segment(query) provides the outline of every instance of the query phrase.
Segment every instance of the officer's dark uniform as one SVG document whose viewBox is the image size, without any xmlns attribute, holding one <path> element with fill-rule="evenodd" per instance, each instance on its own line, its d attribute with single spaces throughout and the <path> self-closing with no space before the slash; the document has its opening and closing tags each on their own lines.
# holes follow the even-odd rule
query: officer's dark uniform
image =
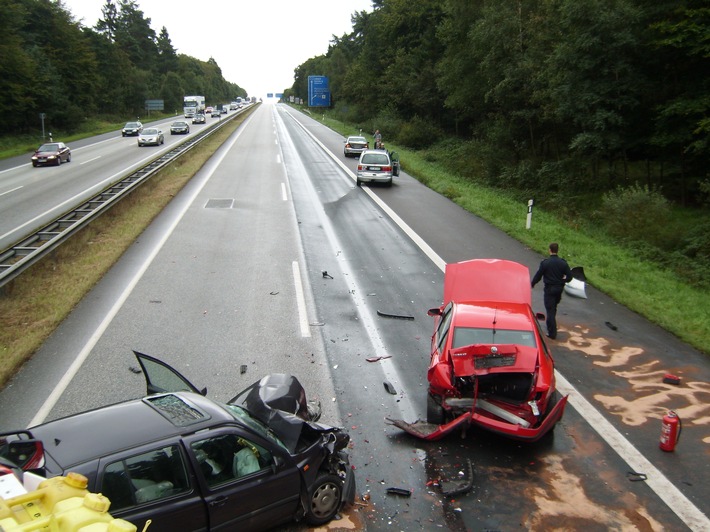
<svg viewBox="0 0 710 532">
<path fill-rule="evenodd" d="M 542 279 L 544 283 L 544 304 L 546 311 L 546 322 L 548 337 L 555 340 L 557 333 L 556 314 L 558 305 L 561 299 L 562 293 L 564 289 L 564 285 L 572 280 L 572 275 L 571 270 L 567 262 L 555 254 L 542 261 L 538 270 L 531 281 L 532 288 Z"/>
</svg>

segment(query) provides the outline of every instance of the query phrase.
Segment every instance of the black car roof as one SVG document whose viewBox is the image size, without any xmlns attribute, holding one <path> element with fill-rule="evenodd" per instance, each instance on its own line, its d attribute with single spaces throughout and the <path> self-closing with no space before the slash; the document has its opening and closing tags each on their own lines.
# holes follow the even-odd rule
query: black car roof
<svg viewBox="0 0 710 532">
<path fill-rule="evenodd" d="M 190 433 L 209 427 L 226 423 L 240 423 L 224 409 L 212 401 L 198 394 L 186 392 L 152 395 L 145 398 L 107 406 L 52 421 L 29 429 L 35 438 L 42 440 L 46 451 L 63 469 L 117 452 L 178 435 Z"/>
</svg>

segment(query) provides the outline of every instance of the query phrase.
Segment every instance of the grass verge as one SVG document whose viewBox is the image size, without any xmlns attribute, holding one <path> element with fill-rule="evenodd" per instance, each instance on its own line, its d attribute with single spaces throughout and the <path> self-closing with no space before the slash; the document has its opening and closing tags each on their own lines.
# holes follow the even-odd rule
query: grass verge
<svg viewBox="0 0 710 532">
<path fill-rule="evenodd" d="M 0 299 L 0 314 L 3 318 L 0 330 L 0 387 L 4 386 L 21 365 L 34 353 L 80 301 L 114 264 L 141 233 L 255 108 L 255 106 L 191 150 L 188 154 L 165 168 L 95 221 L 54 251 L 51 255 L 3 287 Z"/>
</svg>

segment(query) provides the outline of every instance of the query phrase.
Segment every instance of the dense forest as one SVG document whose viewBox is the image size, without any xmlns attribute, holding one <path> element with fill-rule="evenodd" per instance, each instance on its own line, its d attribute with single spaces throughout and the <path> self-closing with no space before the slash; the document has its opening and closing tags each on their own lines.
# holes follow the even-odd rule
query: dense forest
<svg viewBox="0 0 710 532">
<path fill-rule="evenodd" d="M 486 180 L 489 185 L 507 187 L 549 197 L 562 193 L 567 202 L 584 202 L 620 187 L 636 186 L 659 193 L 679 205 L 707 207 L 710 184 L 708 179 L 710 116 L 710 2 L 704 0 L 410 0 L 373 0 L 373 11 L 352 14 L 352 33 L 332 38 L 327 54 L 312 58 L 296 68 L 294 85 L 287 94 L 307 99 L 308 75 L 324 75 L 329 77 L 333 110 L 344 122 L 357 124 L 369 133 L 377 126 L 387 140 L 418 150 L 430 149 L 461 174 Z"/>
<path fill-rule="evenodd" d="M 79 128 L 87 117 L 102 115 L 125 118 L 145 115 L 145 100 L 163 100 L 166 110 L 181 109 L 184 94 L 201 94 L 211 101 L 224 101 L 247 95 L 244 89 L 224 79 L 220 67 L 212 58 L 205 62 L 183 54 L 178 54 L 172 45 L 167 28 L 163 27 L 157 35 L 135 0 L 106 0 L 102 8 L 102 16 L 91 29 L 75 21 L 59 0 L 0 0 L 2 16 L 0 20 L 0 92 L 0 135 L 37 132 L 40 128 L 39 114 L 44 112 L 48 128 L 70 132 Z"/>
</svg>

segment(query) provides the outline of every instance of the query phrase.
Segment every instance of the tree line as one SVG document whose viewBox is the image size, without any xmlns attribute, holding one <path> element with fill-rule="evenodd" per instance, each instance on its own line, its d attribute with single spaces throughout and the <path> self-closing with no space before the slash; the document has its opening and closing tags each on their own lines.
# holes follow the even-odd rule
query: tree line
<svg viewBox="0 0 710 532">
<path fill-rule="evenodd" d="M 351 33 L 333 37 L 327 53 L 310 59 L 295 69 L 294 85 L 287 93 L 308 101 L 308 75 L 325 75 L 329 78 L 333 111 L 345 121 L 357 124 L 369 133 L 378 127 L 385 138 L 414 149 L 433 149 L 459 173 L 484 180 L 493 185 L 552 196 L 559 193 L 582 202 L 616 188 L 639 184 L 685 205 L 707 204 L 710 188 L 708 176 L 710 117 L 710 3 L 706 0 L 428 0 L 373 0 L 373 11 L 353 13 Z"/>
<path fill-rule="evenodd" d="M 238 85 L 225 80 L 219 66 L 212 57 L 206 62 L 175 51 L 165 26 L 156 34 L 135 0 L 106 0 L 102 8 L 102 16 L 93 27 L 87 27 L 76 21 L 59 0 L 0 0 L 2 15 L 0 19 L 0 112 L 0 135 L 17 134 L 32 134 L 40 130 L 40 113 L 44 113 L 49 128 L 71 132 L 79 127 L 88 117 L 103 116 L 129 119 L 145 115 L 145 100 L 163 100 L 166 111 L 182 109 L 183 96 L 187 94 L 205 95 L 209 100 L 224 101 L 248 94 Z"/>
</svg>

